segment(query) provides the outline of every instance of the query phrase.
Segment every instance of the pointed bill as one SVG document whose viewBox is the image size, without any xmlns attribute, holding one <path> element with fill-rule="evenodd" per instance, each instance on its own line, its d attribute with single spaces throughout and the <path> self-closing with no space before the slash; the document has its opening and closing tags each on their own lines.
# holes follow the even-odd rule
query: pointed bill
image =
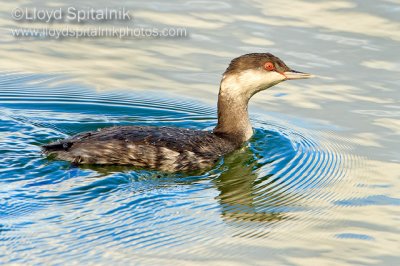
<svg viewBox="0 0 400 266">
<path fill-rule="evenodd" d="M 297 71 L 293 70 L 282 73 L 285 75 L 285 76 L 287 80 L 301 79 L 305 79 L 314 77 L 314 75 Z"/>
</svg>

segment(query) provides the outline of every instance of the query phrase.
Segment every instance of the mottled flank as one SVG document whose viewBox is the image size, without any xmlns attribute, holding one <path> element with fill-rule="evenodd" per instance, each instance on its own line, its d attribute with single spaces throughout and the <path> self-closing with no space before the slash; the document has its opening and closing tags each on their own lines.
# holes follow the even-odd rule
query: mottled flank
<svg viewBox="0 0 400 266">
<path fill-rule="evenodd" d="M 220 157 L 236 149 L 239 145 L 225 138 L 217 136 L 211 132 L 169 127 L 118 126 L 106 128 L 96 131 L 87 132 L 73 136 L 73 137 L 43 146 L 45 154 L 55 156 L 57 159 L 69 161 L 76 164 L 100 164 L 105 165 L 109 164 L 130 165 L 141 168 L 154 169 L 169 172 L 196 170 L 210 167 L 214 165 Z"/>
</svg>

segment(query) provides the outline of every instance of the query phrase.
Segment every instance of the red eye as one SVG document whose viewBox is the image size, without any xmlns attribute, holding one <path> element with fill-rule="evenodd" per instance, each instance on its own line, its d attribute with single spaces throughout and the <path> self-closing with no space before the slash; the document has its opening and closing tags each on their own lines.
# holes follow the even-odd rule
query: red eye
<svg viewBox="0 0 400 266">
<path fill-rule="evenodd" d="M 266 70 L 271 71 L 275 69 L 275 68 L 272 62 L 266 62 L 264 65 L 264 67 Z"/>
</svg>

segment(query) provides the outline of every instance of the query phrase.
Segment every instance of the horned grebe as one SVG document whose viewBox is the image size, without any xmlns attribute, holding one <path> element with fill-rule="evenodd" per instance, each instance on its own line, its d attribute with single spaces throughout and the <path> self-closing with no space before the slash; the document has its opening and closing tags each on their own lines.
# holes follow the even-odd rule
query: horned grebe
<svg viewBox="0 0 400 266">
<path fill-rule="evenodd" d="M 310 78 L 312 75 L 292 70 L 281 60 L 269 53 L 251 53 L 233 59 L 223 75 L 220 85 L 218 100 L 218 123 L 213 131 L 206 131 L 169 127 L 131 126 L 116 126 L 78 134 L 69 138 L 48 144 L 43 146 L 43 152 L 58 159 L 69 161 L 75 164 L 107 164 L 130 165 L 135 167 L 159 170 L 167 172 L 173 172 L 197 170 L 213 166 L 221 156 L 225 155 L 239 148 L 252 137 L 253 132 L 248 113 L 248 102 L 253 95 L 285 80 Z"/>
</svg>

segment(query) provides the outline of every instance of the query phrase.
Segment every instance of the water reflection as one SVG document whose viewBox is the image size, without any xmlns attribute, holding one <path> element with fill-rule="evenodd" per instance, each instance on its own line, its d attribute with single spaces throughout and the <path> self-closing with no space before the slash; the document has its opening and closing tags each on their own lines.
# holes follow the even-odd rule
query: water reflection
<svg viewBox="0 0 400 266">
<path fill-rule="evenodd" d="M 215 181 L 215 185 L 219 191 L 218 201 L 221 206 L 221 216 L 228 222 L 232 220 L 237 221 L 262 222 L 269 223 L 277 222 L 288 218 L 288 214 L 281 211 L 282 204 L 278 203 L 286 200 L 289 196 L 285 193 L 273 191 L 263 196 L 265 199 L 260 202 L 256 187 L 261 182 L 265 182 L 273 185 L 273 175 L 272 173 L 265 176 L 260 180 L 256 171 L 259 166 L 254 153 L 247 147 L 227 157 L 224 162 L 225 169 Z"/>
<path fill-rule="evenodd" d="M 188 27 L 190 38 L 183 40 L 136 40 L 98 39 L 52 41 L 48 40 L 16 40 L 8 30 L 18 24 L 9 18 L 11 10 L 18 6 L 37 7 L 82 6 L 81 1 L 41 1 L 3 2 L 0 8 L 0 55 L 2 59 L 0 83 L 0 207 L 0 259 L 1 263 L 40 264 L 62 263 L 129 264 L 133 261 L 145 264 L 193 264 L 206 259 L 228 264 L 288 264 L 398 265 L 398 211 L 400 131 L 398 82 L 400 57 L 398 7 L 396 1 L 290 1 L 184 1 L 176 0 L 165 3 L 150 1 L 118 2 L 133 12 L 137 25 Z M 65 163 L 44 161 L 37 148 L 41 143 L 99 127 L 122 124 L 174 125 L 195 128 L 211 128 L 215 122 L 215 110 L 193 102 L 183 103 L 183 96 L 215 106 L 220 76 L 231 58 L 245 53 L 267 51 L 276 54 L 291 66 L 316 74 L 321 78 L 299 83 L 284 83 L 254 97 L 250 108 L 263 115 L 254 124 L 259 130 L 250 147 L 230 157 L 214 172 L 186 177 L 159 176 L 129 169 L 97 169 L 71 168 Z M 111 94 L 95 95 L 84 87 L 109 90 Z M 97 1 L 91 5 L 113 7 L 108 1 Z M 163 92 L 168 92 L 171 100 L 159 100 Z"/>
</svg>

